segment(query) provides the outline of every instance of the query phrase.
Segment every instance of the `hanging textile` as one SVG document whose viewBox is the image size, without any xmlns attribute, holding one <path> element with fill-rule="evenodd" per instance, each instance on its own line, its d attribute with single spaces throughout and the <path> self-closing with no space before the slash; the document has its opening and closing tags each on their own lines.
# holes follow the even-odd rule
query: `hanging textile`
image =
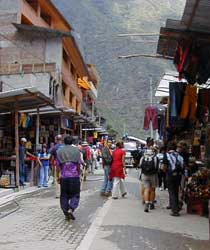
<svg viewBox="0 0 210 250">
<path fill-rule="evenodd" d="M 181 114 L 181 118 L 184 119 L 186 119 L 189 115 L 189 119 L 192 121 L 194 121 L 196 120 L 197 102 L 197 86 L 194 85 L 194 86 L 188 84 L 186 87 L 185 94 L 182 106 Z"/>
<path fill-rule="evenodd" d="M 157 107 L 153 106 L 150 106 L 146 108 L 145 111 L 144 124 L 144 128 L 145 130 L 149 130 L 150 126 L 150 121 L 152 124 L 153 131 L 154 130 L 158 129 L 158 111 Z"/>
</svg>

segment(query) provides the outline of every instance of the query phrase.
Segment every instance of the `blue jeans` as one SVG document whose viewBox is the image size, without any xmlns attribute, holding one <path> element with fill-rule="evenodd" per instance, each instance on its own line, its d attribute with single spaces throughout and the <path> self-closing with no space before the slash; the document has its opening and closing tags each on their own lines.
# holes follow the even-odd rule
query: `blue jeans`
<svg viewBox="0 0 210 250">
<path fill-rule="evenodd" d="M 48 186 L 49 170 L 49 166 L 43 166 L 41 167 L 40 168 L 40 172 L 39 177 L 40 175 L 39 181 L 39 185 L 40 187 L 43 186 L 47 187 Z"/>
<path fill-rule="evenodd" d="M 19 165 L 20 169 L 19 174 L 20 172 L 19 180 L 20 184 L 24 184 L 25 180 L 25 163 L 24 162 L 20 162 Z"/>
<path fill-rule="evenodd" d="M 109 180 L 109 174 L 111 169 L 110 166 L 104 166 L 104 181 L 101 192 L 111 192 L 113 187 L 113 182 Z"/>
</svg>

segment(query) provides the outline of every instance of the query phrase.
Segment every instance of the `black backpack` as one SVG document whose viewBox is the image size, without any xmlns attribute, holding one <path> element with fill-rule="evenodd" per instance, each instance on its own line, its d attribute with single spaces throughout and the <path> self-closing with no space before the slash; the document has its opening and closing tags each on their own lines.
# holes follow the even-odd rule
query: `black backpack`
<svg viewBox="0 0 210 250">
<path fill-rule="evenodd" d="M 147 156 L 145 157 L 144 155 L 143 160 L 141 164 L 142 173 L 146 175 L 153 175 L 157 173 L 157 168 L 156 164 L 157 165 L 155 161 L 155 156 L 147 157 Z"/>
</svg>

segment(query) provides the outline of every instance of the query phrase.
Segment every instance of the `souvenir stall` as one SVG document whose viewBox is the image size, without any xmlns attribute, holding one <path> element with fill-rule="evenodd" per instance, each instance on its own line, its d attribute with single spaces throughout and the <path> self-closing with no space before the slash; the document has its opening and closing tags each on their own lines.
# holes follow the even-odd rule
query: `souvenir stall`
<svg viewBox="0 0 210 250">
<path fill-rule="evenodd" d="M 38 140 L 39 136 L 39 115 L 34 117 L 25 111 L 27 110 L 36 108 L 39 113 L 39 108 L 51 104 L 51 100 L 34 88 L 30 87 L 31 88 L 26 88 L 14 90 L 9 91 L 0 93 L 0 104 L 1 108 L 0 113 L 1 118 L 0 121 L 0 187 L 9 188 L 19 187 L 19 143 L 21 137 L 27 138 L 28 142 L 26 146 L 27 150 L 32 153 L 35 153 Z M 36 164 L 36 158 L 32 157 L 27 157 L 25 160 L 27 165 L 31 167 L 26 168 L 26 181 L 30 182 L 32 186 L 34 183 L 34 168 Z"/>
</svg>

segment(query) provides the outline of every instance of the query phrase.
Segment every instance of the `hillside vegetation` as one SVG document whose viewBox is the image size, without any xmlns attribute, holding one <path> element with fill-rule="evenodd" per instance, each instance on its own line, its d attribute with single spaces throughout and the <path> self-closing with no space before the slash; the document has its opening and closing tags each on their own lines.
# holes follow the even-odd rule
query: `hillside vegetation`
<svg viewBox="0 0 210 250">
<path fill-rule="evenodd" d="M 180 18 L 184 8 L 185 0 L 53 0 L 56 5 L 64 14 L 74 28 L 74 32 L 83 54 L 87 62 L 96 64 L 102 80 L 99 92 L 99 96 L 98 105 L 104 116 L 108 119 L 108 123 L 121 133 L 125 130 L 131 135 L 145 137 L 146 135 L 142 128 L 143 124 L 144 109 L 146 105 L 150 104 L 150 90 L 149 85 L 150 79 L 152 79 L 153 93 L 154 94 L 156 87 L 161 76 L 166 69 L 173 67 L 171 63 L 167 61 L 158 59 L 150 59 L 141 57 L 129 59 L 118 59 L 118 56 L 132 54 L 155 54 L 157 45 L 158 36 L 154 37 L 129 37 L 119 37 L 118 34 L 137 33 L 159 33 L 160 27 L 164 25 L 167 18 Z"/>
</svg>

